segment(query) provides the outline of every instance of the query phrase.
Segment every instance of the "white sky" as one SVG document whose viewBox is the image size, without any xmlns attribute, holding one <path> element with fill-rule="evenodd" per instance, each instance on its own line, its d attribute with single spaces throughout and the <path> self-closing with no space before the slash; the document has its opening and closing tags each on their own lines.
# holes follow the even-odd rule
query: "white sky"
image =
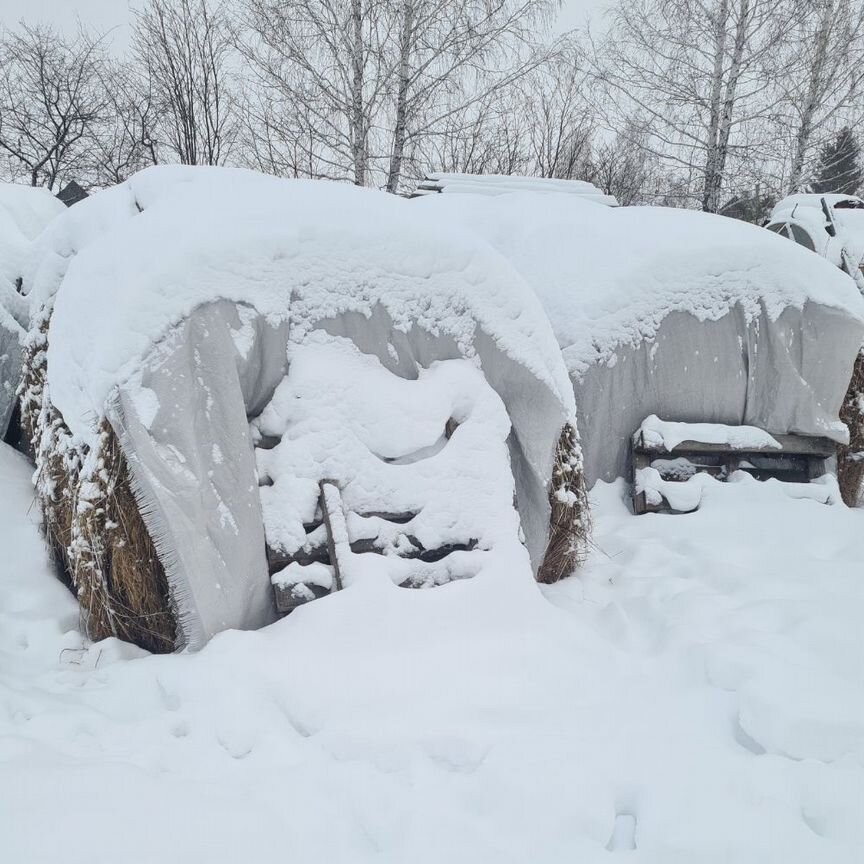
<svg viewBox="0 0 864 864">
<path fill-rule="evenodd" d="M 76 20 L 103 32 L 117 27 L 115 39 L 120 46 L 126 42 L 125 32 L 130 18 L 129 7 L 137 5 L 140 0 L 0 0 L 0 23 L 6 27 L 12 27 L 22 18 L 32 23 L 41 22 L 51 23 L 62 29 L 74 29 Z M 559 27 L 562 31 L 583 25 L 587 16 L 598 17 L 611 0 L 563 0 L 563 7 L 559 20 Z"/>
</svg>

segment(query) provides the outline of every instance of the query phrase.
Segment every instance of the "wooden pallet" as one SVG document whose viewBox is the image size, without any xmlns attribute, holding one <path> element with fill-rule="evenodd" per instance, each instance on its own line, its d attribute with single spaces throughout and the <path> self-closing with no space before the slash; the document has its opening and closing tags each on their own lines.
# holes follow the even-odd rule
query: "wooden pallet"
<svg viewBox="0 0 864 864">
<path fill-rule="evenodd" d="M 791 435 L 771 435 L 780 447 L 749 447 L 739 448 L 724 444 L 714 444 L 695 441 L 684 441 L 670 451 L 661 444 L 647 439 L 640 430 L 631 438 L 631 481 L 633 485 L 633 508 L 637 515 L 650 512 L 667 511 L 671 509 L 665 500 L 657 504 L 648 503 L 644 492 L 635 492 L 635 478 L 637 470 L 648 467 L 657 467 L 663 476 L 663 462 L 681 459 L 689 460 L 696 473 L 707 473 L 724 482 L 734 471 L 743 470 L 760 480 L 772 478 L 788 482 L 807 482 L 825 474 L 825 460 L 835 455 L 837 443 L 827 438 Z M 674 476 L 674 466 L 671 475 L 663 478 L 673 482 L 683 480 L 682 476 Z"/>
</svg>

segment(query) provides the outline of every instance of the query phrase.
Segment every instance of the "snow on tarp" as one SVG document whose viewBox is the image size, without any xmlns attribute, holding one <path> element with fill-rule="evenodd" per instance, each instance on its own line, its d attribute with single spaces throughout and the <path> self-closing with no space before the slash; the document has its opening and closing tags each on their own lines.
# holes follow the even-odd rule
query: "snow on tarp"
<svg viewBox="0 0 864 864">
<path fill-rule="evenodd" d="M 539 295 L 557 336 L 575 390 L 589 483 L 625 474 L 628 441 L 645 416 L 653 413 L 686 421 L 758 426 L 772 432 L 822 435 L 844 442 L 848 433 L 837 417 L 864 332 L 864 302 L 851 279 L 811 252 L 761 228 L 724 217 L 677 209 L 649 207 L 606 208 L 575 197 L 514 194 L 492 198 L 468 195 L 428 196 L 412 203 L 477 232 L 511 261 Z"/>
<path fill-rule="evenodd" d="M 47 224 L 67 208 L 46 189 L 8 183 L 0 183 L 0 435 L 4 434 L 14 406 L 14 398 L 21 374 L 21 342 L 29 326 L 29 305 L 23 294 L 30 288 L 24 277 L 32 271 L 34 259 L 33 241 Z"/>
<path fill-rule="evenodd" d="M 77 205 L 46 234 L 32 301 L 54 303 L 48 341 L 48 381 L 51 399 L 79 443 L 93 442 L 99 419 L 107 413 L 126 453 L 142 512 L 158 548 L 179 609 L 184 641 L 196 647 L 221 628 L 261 626 L 273 614 L 266 574 L 262 518 L 247 420 L 262 410 L 285 374 L 287 344 L 300 344 L 316 328 L 348 338 L 392 372 L 409 379 L 436 361 L 466 357 L 478 366 L 506 405 L 512 427 L 508 442 L 526 543 L 535 570 L 543 558 L 549 523 L 548 485 L 560 429 L 575 418 L 572 390 L 554 336 L 540 303 L 509 263 L 476 238 L 394 196 L 326 182 L 277 180 L 236 169 L 152 168 Z"/>
</svg>

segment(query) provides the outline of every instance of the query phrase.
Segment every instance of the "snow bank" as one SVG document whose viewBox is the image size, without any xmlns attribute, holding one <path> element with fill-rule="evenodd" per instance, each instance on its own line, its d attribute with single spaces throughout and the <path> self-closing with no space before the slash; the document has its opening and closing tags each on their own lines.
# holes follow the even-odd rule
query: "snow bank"
<svg viewBox="0 0 864 864">
<path fill-rule="evenodd" d="M 0 564 L 0 831 L 10 861 L 108 864 L 121 848 L 128 864 L 256 861 L 346 862 L 601 863 L 628 849 L 643 864 L 729 862 L 740 864 L 859 864 L 864 840 L 864 681 L 862 677 L 864 594 L 859 562 L 864 512 L 790 499 L 774 483 L 714 483 L 697 513 L 681 518 L 629 515 L 624 484 L 595 487 L 596 552 L 579 578 L 539 592 L 528 582 L 481 577 L 428 592 L 405 591 L 379 581 L 317 601 L 264 631 L 223 633 L 198 654 L 148 657 L 110 640 L 90 645 L 77 633 L 75 603 L 51 575 L 29 517 L 31 493 L 25 460 L 0 447 L 0 524 L 7 553 Z"/>
</svg>

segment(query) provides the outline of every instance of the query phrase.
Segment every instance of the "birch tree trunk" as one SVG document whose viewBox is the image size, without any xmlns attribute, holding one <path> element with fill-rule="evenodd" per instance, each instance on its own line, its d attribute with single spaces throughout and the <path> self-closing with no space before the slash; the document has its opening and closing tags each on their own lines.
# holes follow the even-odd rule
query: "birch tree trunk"
<svg viewBox="0 0 864 864">
<path fill-rule="evenodd" d="M 708 212 L 718 212 L 720 208 L 720 197 L 726 166 L 734 111 L 737 98 L 738 85 L 741 74 L 743 57 L 749 29 L 751 14 L 750 0 L 740 0 L 731 62 L 725 88 L 722 112 L 718 133 L 716 164 Z"/>
<path fill-rule="evenodd" d="M 415 15 L 415 0 L 404 0 L 402 25 L 400 34 L 398 79 L 394 131 L 390 162 L 386 187 L 388 192 L 395 193 L 398 189 L 402 171 L 402 165 L 407 131 L 408 95 L 411 76 L 411 56 Z"/>
<path fill-rule="evenodd" d="M 794 193 L 800 189 L 806 155 L 809 149 L 813 130 L 813 123 L 825 82 L 824 78 L 825 66 L 834 14 L 834 0 L 823 0 L 822 5 L 823 9 L 815 42 L 813 63 L 809 71 L 806 95 L 795 140 L 792 162 L 787 192 Z"/>
<path fill-rule="evenodd" d="M 358 186 L 365 186 L 368 172 L 368 138 L 367 119 L 364 109 L 364 53 L 362 0 L 351 0 L 352 63 L 351 92 L 351 111 L 352 151 L 354 166 L 354 183 Z"/>
<path fill-rule="evenodd" d="M 726 54 L 726 34 L 729 15 L 729 7 L 728 0 L 721 0 L 713 23 L 714 53 L 709 108 L 709 119 L 706 149 L 706 164 L 702 200 L 702 209 L 709 212 L 716 210 L 716 180 L 719 158 L 718 147 L 723 79 Z"/>
</svg>

